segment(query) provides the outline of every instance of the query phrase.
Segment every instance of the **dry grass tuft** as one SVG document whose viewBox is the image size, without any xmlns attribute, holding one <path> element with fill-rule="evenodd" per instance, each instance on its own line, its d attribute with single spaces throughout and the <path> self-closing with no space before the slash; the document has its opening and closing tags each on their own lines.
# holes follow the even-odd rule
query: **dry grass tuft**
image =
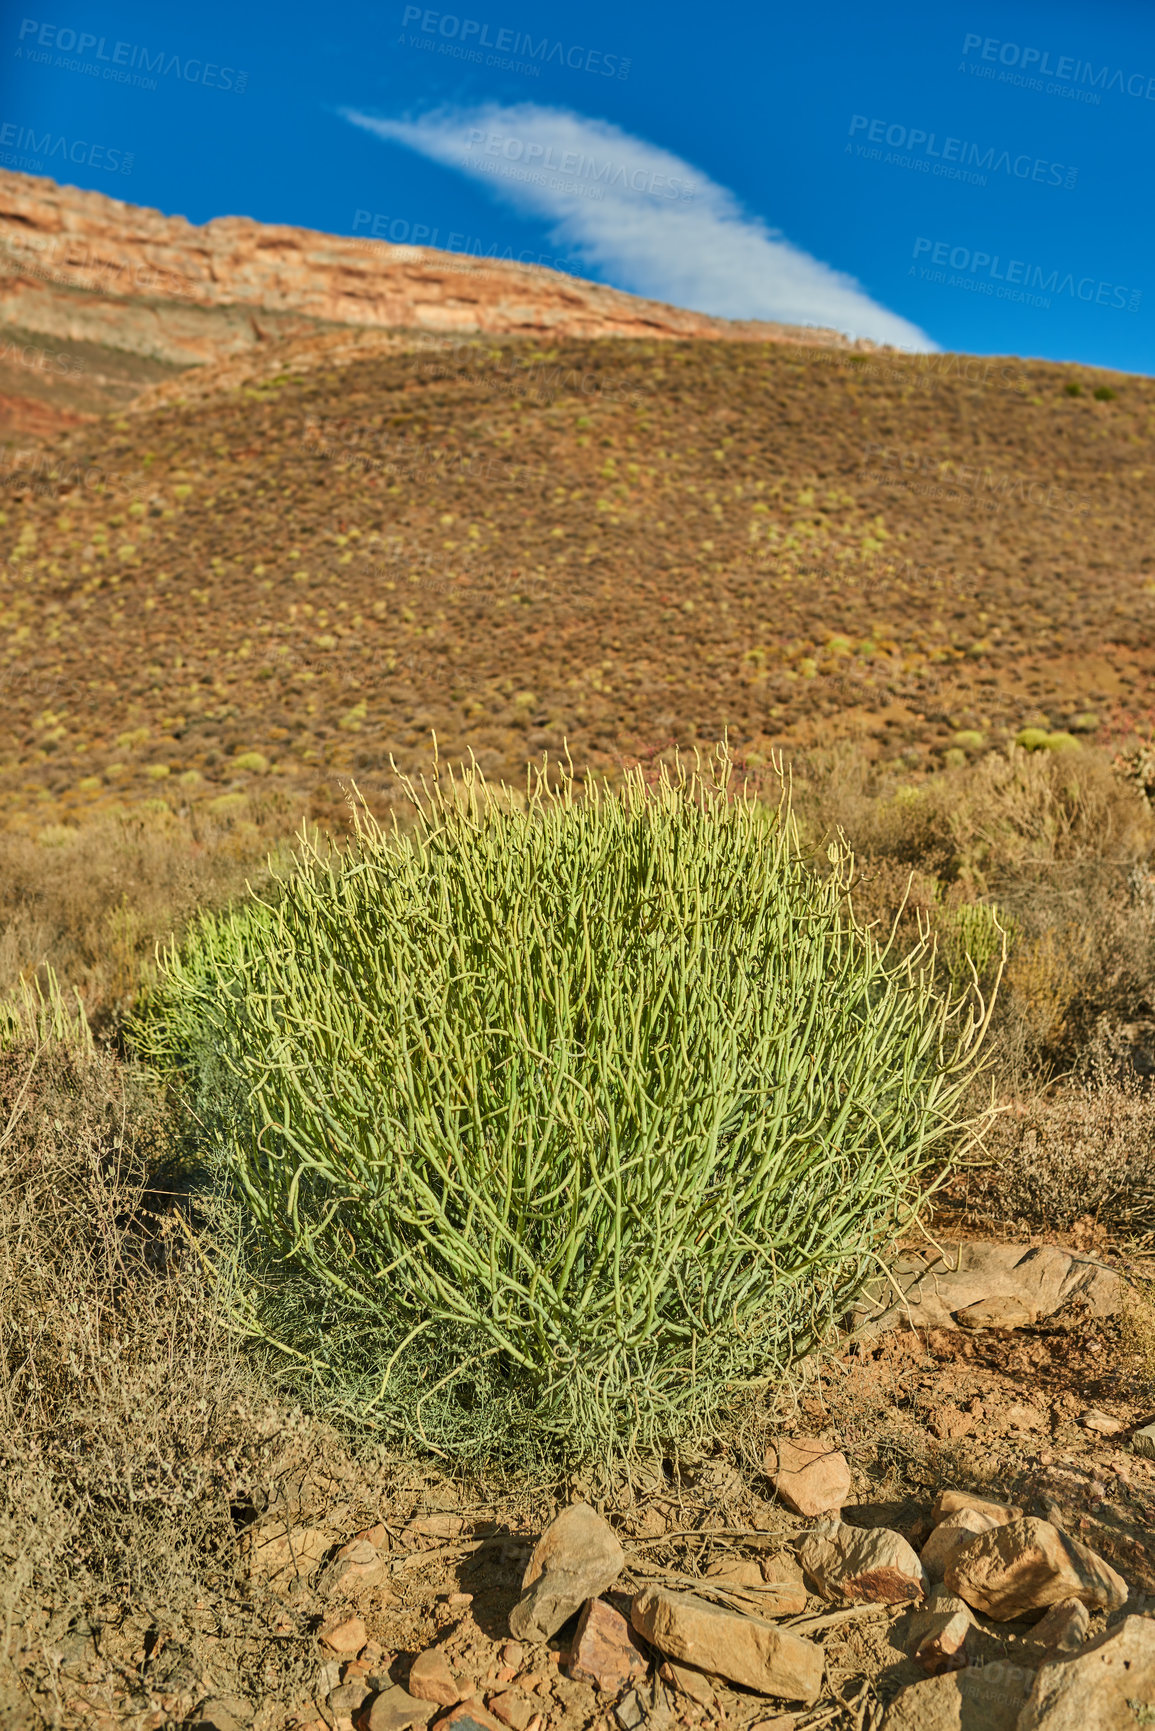
<svg viewBox="0 0 1155 1731">
<path fill-rule="evenodd" d="M 82 994 L 90 1020 L 98 1028 L 120 1020 L 146 978 L 156 944 L 182 928 L 197 907 L 218 907 L 244 892 L 246 882 L 263 883 L 268 853 L 282 846 L 300 820 L 303 806 L 288 799 L 244 796 L 235 815 L 216 818 L 189 812 L 179 816 L 161 802 L 154 808 L 136 807 L 77 827 L 57 826 L 35 837 L 12 832 L 0 834 L 0 999 L 12 992 L 20 980 L 51 971 Z"/>
<path fill-rule="evenodd" d="M 1116 1244 L 1148 1247 L 1155 1239 L 1155 1131 L 1150 1093 L 1136 1077 L 1099 1076 L 1023 1100 L 998 1119 L 988 1136 L 985 1154 L 994 1164 L 966 1172 L 953 1181 L 949 1195 L 974 1220 L 1003 1230 L 1067 1234 L 1089 1245 L 1107 1239 Z"/>
<path fill-rule="evenodd" d="M 233 1510 L 309 1433 L 261 1389 L 219 1320 L 193 1257 L 182 1255 L 179 1220 L 192 1214 L 188 1196 L 164 1187 L 168 1116 L 145 1075 L 109 1056 L 27 1045 L 0 1054 L 0 1366 L 0 1712 L 9 1707 L 17 1723 L 52 1724 L 86 1718 L 76 1703 L 78 1687 L 92 1711 L 123 1712 L 135 1697 L 141 1710 L 163 1696 L 179 1719 L 209 1687 L 238 1687 L 238 1672 L 274 1666 L 276 1688 L 300 1694 L 308 1642 L 260 1640 L 261 1605 L 245 1651 L 201 1639 L 204 1630 L 229 1627 L 229 1604 L 242 1598 Z M 267 1694 L 270 1679 L 249 1674 L 240 1693 Z M 173 1649 L 186 1655 L 174 1672 Z M 167 1676 L 158 1660 L 167 1645 Z"/>
</svg>

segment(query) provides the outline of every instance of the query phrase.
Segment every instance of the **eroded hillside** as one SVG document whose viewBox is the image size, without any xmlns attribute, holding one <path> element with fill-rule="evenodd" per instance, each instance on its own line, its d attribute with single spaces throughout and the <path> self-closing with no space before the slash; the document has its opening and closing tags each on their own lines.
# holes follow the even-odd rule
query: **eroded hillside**
<svg viewBox="0 0 1155 1731">
<path fill-rule="evenodd" d="M 473 752 L 489 774 L 519 777 L 527 757 L 569 746 L 576 761 L 605 765 L 670 740 L 729 738 L 753 762 L 774 748 L 857 736 L 882 755 L 930 765 L 963 728 L 993 740 L 1030 722 L 1092 729 L 1094 715 L 1145 701 L 1153 666 L 1152 381 L 1037 363 L 839 354 L 748 343 L 401 341 L 285 352 L 280 371 L 183 402 L 170 384 L 152 410 L 76 432 L 10 465 L 2 537 L 8 573 L 3 697 L 12 730 L 1 770 L 7 821 L 41 824 L 129 798 L 220 798 L 268 774 L 331 810 L 348 775 L 374 797 L 390 782 L 390 753 L 405 767 L 426 761 L 432 731 L 446 755 Z"/>
</svg>

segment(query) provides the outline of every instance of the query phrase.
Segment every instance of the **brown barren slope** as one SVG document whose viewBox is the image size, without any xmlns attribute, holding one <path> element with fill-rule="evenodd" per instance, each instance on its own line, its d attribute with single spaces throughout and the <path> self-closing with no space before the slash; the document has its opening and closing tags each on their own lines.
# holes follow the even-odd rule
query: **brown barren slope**
<svg viewBox="0 0 1155 1731">
<path fill-rule="evenodd" d="M 387 796 L 390 752 L 407 768 L 426 762 L 433 729 L 445 754 L 474 752 L 489 774 L 513 776 L 546 748 L 603 766 L 662 742 L 730 739 L 754 761 L 771 750 L 863 736 L 876 753 L 929 767 L 962 727 L 996 740 L 1024 724 L 1149 702 L 1153 655 L 1152 381 L 1114 375 L 1105 401 L 1103 376 L 1046 364 L 847 354 L 751 343 L 487 341 L 346 346 L 333 355 L 313 338 L 295 368 L 290 345 L 273 376 L 71 434 L 7 474 L 4 703 L 10 732 L 0 774 L 7 822 L 40 825 L 128 799 L 213 799 L 261 782 L 312 793 L 318 813 L 339 810 L 341 777 L 354 776 L 371 798 Z"/>
</svg>

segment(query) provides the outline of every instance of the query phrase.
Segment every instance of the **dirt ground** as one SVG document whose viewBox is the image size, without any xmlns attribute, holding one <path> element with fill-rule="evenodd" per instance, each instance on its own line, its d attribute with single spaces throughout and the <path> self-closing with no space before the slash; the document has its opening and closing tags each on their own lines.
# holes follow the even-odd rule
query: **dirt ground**
<svg viewBox="0 0 1155 1731">
<path fill-rule="evenodd" d="M 140 1731 L 199 1721 L 196 1709 L 230 1700 L 234 1723 L 260 1731 L 307 1725 L 348 1731 L 354 1720 L 328 1703 L 342 1679 L 372 1674 L 375 1688 L 406 1682 L 415 1655 L 437 1646 L 456 1673 L 525 1727 L 622 1731 L 615 1700 L 568 1676 L 569 1624 L 546 1646 L 511 1650 L 508 1619 L 533 1542 L 560 1505 L 581 1495 L 607 1516 L 624 1542 L 628 1564 L 609 1597 L 621 1607 L 648 1582 L 686 1588 L 724 1557 L 763 1558 L 789 1548 L 810 1524 L 779 1505 L 760 1467 L 764 1440 L 777 1431 L 829 1436 L 849 1457 L 855 1483 L 843 1518 L 856 1526 L 890 1526 L 919 1548 L 931 1531 L 930 1500 L 945 1485 L 974 1489 L 1042 1515 L 1104 1556 L 1129 1582 L 1131 1611 L 1155 1611 L 1155 1462 L 1130 1451 L 1130 1436 L 1155 1410 L 1149 1340 L 1126 1318 L 1009 1329 L 894 1332 L 814 1362 L 797 1397 L 748 1415 L 729 1445 L 698 1461 L 649 1465 L 601 1482 L 587 1473 L 564 1482 L 485 1484 L 448 1477 L 434 1462 L 371 1457 L 332 1432 L 291 1425 L 275 1476 L 250 1483 L 232 1509 L 232 1541 L 215 1590 L 185 1607 L 108 1602 L 63 1628 L 49 1609 L 18 1632 L 13 1657 L 24 1693 L 8 1698 L 5 1724 L 134 1728 Z M 839 1612 L 812 1595 L 803 1614 L 785 1621 L 823 1644 L 828 1677 L 819 1703 L 801 1712 L 712 1678 L 713 1706 L 704 1706 L 663 1687 L 647 1698 L 647 1724 L 844 1728 L 878 1725 L 884 1704 L 922 1675 L 905 1651 L 910 1609 L 863 1605 Z M 331 1559 L 337 1547 L 366 1533 L 388 1558 L 385 1578 L 358 1585 L 336 1582 Z M 980 1658 L 1038 1664 L 1029 1626 L 981 1620 Z M 360 1668 L 325 1647 L 324 1631 L 352 1616 L 364 1622 L 366 1651 Z M 1135 1283 L 1155 1276 L 1155 1263 L 1109 1257 Z M 1087 1426 L 1088 1418 L 1119 1430 L 1108 1437 Z"/>
</svg>

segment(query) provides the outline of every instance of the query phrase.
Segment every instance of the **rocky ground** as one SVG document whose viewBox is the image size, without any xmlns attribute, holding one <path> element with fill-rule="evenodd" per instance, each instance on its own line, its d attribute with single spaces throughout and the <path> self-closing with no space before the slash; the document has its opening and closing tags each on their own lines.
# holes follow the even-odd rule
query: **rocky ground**
<svg viewBox="0 0 1155 1731">
<path fill-rule="evenodd" d="M 1149 1725 L 1155 1714 L 1155 1392 L 1148 1260 L 964 1240 L 898 1258 L 893 1291 L 908 1289 L 902 1316 L 865 1302 L 840 1350 L 810 1363 L 795 1401 L 767 1408 L 709 1457 L 599 1478 L 483 1486 L 448 1477 L 429 1461 L 389 1461 L 373 1473 L 337 1439 L 289 1450 L 283 1470 L 235 1504 L 231 1592 L 187 1608 L 108 1605 L 61 1631 L 48 1617 L 21 1632 L 28 1696 L 7 1723 L 263 1731 L 397 1731 L 429 1724 L 457 1731 L 626 1731 L 705 1726 L 757 1731 L 1052 1731 Z"/>
</svg>

